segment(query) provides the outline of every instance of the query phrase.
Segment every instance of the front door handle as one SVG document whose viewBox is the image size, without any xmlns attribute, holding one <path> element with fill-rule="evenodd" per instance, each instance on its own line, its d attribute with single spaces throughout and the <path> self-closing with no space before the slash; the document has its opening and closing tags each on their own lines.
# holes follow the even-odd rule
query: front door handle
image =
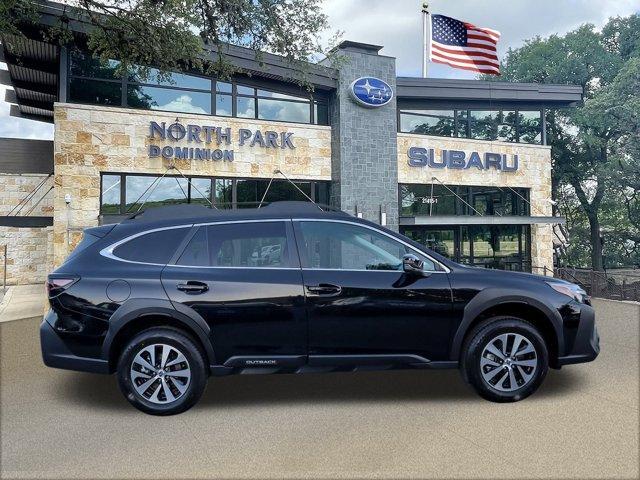
<svg viewBox="0 0 640 480">
<path fill-rule="evenodd" d="M 177 284 L 176 289 L 184 292 L 188 294 L 200 294 L 205 292 L 209 289 L 207 284 L 203 282 L 195 281 L 188 281 L 185 283 Z"/>
<path fill-rule="evenodd" d="M 318 285 L 306 285 L 307 292 L 313 295 L 324 296 L 335 296 L 340 294 L 342 290 L 341 286 L 326 283 L 322 283 Z"/>
</svg>

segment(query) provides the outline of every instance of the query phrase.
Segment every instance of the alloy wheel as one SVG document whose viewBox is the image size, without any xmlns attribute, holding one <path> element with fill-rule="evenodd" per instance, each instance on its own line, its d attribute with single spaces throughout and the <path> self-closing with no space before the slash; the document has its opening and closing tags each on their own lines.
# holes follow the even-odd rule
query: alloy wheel
<svg viewBox="0 0 640 480">
<path fill-rule="evenodd" d="M 191 380 L 191 371 L 189 363 L 184 354 L 173 346 L 165 344 L 154 344 L 142 348 L 135 356 L 130 367 L 130 378 L 135 391 L 144 399 L 156 404 L 166 404 L 176 401 L 185 394 Z"/>
<path fill-rule="evenodd" d="M 488 342 L 481 353 L 480 368 L 483 380 L 492 388 L 502 392 L 512 392 L 521 388 L 530 382 L 534 377 L 537 368 L 538 356 L 535 347 L 527 337 L 517 333 L 511 332 L 498 335 Z"/>
</svg>

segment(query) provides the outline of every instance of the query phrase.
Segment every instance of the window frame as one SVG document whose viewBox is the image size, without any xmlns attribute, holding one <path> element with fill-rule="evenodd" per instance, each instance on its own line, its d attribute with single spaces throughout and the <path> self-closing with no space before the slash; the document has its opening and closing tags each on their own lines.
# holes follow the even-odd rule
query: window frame
<svg viewBox="0 0 640 480">
<path fill-rule="evenodd" d="M 330 115 L 327 115 L 327 125 L 318 123 L 315 117 L 315 105 L 321 105 L 326 106 L 328 111 L 328 99 L 322 98 L 312 94 L 306 96 L 302 93 L 298 94 L 288 91 L 261 85 L 257 82 L 245 82 L 232 79 L 228 81 L 220 80 L 214 77 L 210 77 L 197 72 L 171 72 L 178 74 L 202 78 L 210 82 L 209 89 L 203 89 L 154 83 L 148 79 L 144 82 L 131 80 L 128 72 L 117 78 L 108 79 L 72 74 L 73 51 L 67 56 L 66 69 L 66 85 L 67 98 L 70 103 L 83 104 L 83 102 L 73 100 L 70 94 L 71 82 L 75 79 L 115 83 L 120 84 L 121 94 L 120 103 L 111 105 L 95 104 L 107 107 L 118 107 L 176 114 L 184 114 L 210 116 L 217 116 L 216 107 L 216 99 L 217 95 L 227 96 L 231 98 L 232 113 L 228 116 L 222 116 L 226 118 L 241 118 L 288 123 L 300 125 L 313 125 L 330 126 Z M 183 112 L 171 110 L 147 109 L 128 105 L 128 90 L 130 86 L 151 87 L 169 90 L 200 93 L 206 93 L 210 95 L 210 113 L 201 113 Z M 262 90 L 272 93 L 286 95 L 299 98 L 299 100 L 288 98 L 276 98 L 275 100 L 303 104 L 308 104 L 309 110 L 309 122 L 299 122 L 287 120 L 268 120 L 259 118 L 258 99 L 267 99 L 274 100 L 273 96 L 258 95 L 258 90 Z M 237 98 L 252 98 L 254 103 L 254 117 L 237 117 Z M 219 91 L 217 87 L 218 82 L 231 85 L 231 92 Z M 253 95 L 238 93 L 238 87 L 244 87 L 253 89 Z M 76 48 L 83 54 L 91 55 L 85 49 Z"/>
</svg>

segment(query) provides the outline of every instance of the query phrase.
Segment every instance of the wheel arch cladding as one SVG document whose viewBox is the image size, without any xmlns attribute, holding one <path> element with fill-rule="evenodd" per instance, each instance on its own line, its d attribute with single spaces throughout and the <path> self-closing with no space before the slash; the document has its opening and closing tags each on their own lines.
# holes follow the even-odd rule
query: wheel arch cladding
<svg viewBox="0 0 640 480">
<path fill-rule="evenodd" d="M 190 336 L 202 349 L 207 367 L 216 361 L 210 339 L 210 329 L 202 317 L 190 308 L 183 308 L 178 311 L 169 300 L 136 299 L 124 303 L 116 312 L 110 321 L 109 330 L 103 345 L 103 357 L 109 361 L 109 371 L 114 372 L 118 361 L 118 357 L 124 346 L 135 334 L 148 328 L 165 326 L 180 330 Z"/>
<path fill-rule="evenodd" d="M 465 340 L 474 327 L 485 319 L 497 316 L 509 316 L 524 319 L 537 328 L 545 341 L 549 351 L 550 363 L 554 364 L 564 350 L 564 343 L 562 329 L 562 319 L 559 313 L 540 300 L 518 292 L 507 292 L 503 289 L 487 289 L 482 292 L 465 306 L 463 318 L 453 338 L 451 348 L 451 360 L 458 360 Z"/>
</svg>

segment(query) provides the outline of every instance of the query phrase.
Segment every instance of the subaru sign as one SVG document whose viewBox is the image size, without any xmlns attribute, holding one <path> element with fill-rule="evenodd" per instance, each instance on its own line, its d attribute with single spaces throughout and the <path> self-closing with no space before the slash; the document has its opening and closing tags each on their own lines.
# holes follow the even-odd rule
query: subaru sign
<svg viewBox="0 0 640 480">
<path fill-rule="evenodd" d="M 352 82 L 349 89 L 354 100 L 361 105 L 367 107 L 379 107 L 387 104 L 393 99 L 393 90 L 386 82 L 374 77 L 361 77 Z"/>
</svg>

